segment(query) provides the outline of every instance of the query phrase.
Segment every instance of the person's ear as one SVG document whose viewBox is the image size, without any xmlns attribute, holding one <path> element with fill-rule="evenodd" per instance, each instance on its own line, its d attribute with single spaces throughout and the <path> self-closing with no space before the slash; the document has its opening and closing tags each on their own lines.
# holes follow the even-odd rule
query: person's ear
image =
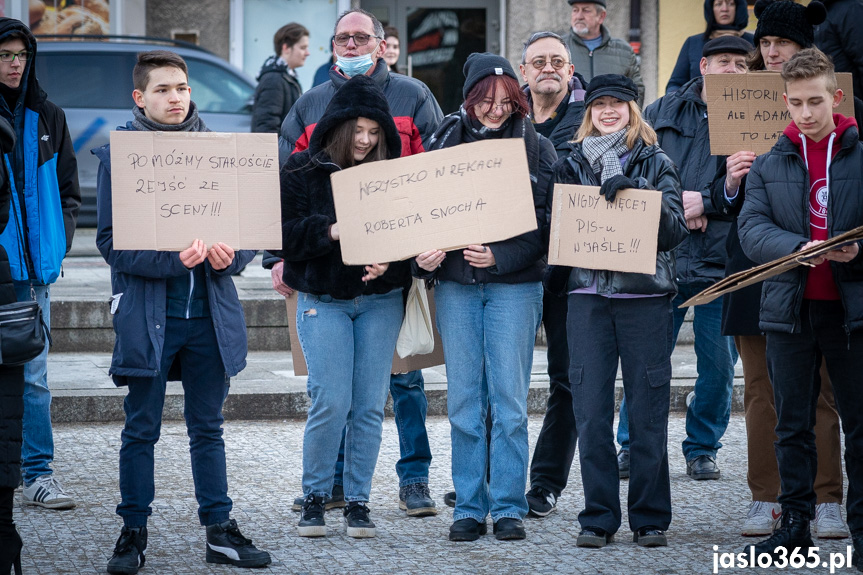
<svg viewBox="0 0 863 575">
<path fill-rule="evenodd" d="M 134 89 L 132 93 L 133 101 L 135 102 L 136 106 L 143 109 L 145 106 L 144 99 L 144 95 L 139 89 Z"/>
<path fill-rule="evenodd" d="M 833 102 L 832 106 L 833 108 L 837 108 L 839 106 L 843 99 L 844 95 L 843 91 L 841 89 L 837 89 L 833 96 Z"/>
<path fill-rule="evenodd" d="M 700 71 L 703 77 L 706 73 L 708 62 L 707 58 L 706 57 L 702 57 L 702 58 L 699 65 Z"/>
<path fill-rule="evenodd" d="M 526 72 L 526 68 L 524 64 L 520 64 L 519 67 L 520 72 L 522 76 L 524 82 L 528 82 L 528 78 Z"/>
</svg>

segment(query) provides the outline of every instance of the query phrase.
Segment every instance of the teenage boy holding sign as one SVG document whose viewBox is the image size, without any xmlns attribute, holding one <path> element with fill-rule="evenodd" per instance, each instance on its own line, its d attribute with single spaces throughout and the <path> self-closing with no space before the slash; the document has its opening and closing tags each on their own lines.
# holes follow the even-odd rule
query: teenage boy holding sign
<svg viewBox="0 0 863 575">
<path fill-rule="evenodd" d="M 225 451 L 222 435 L 222 407 L 228 392 L 230 379 L 245 367 L 247 347 L 245 321 L 232 277 L 254 257 L 255 251 L 236 251 L 221 242 L 209 247 L 197 238 L 182 252 L 119 250 L 113 248 L 112 198 L 110 145 L 92 151 L 100 160 L 97 185 L 98 232 L 97 247 L 112 270 L 112 310 L 116 338 L 110 372 L 116 385 L 129 385 L 124 404 L 126 419 L 121 438 L 119 469 L 121 500 L 116 510 L 125 523 L 107 567 L 108 573 L 135 574 L 144 563 L 147 543 L 147 522 L 154 497 L 154 445 L 158 441 L 169 370 L 180 368 L 185 397 L 185 417 L 189 436 L 193 476 L 201 526 L 206 526 L 206 562 L 258 568 L 271 563 L 269 554 L 256 548 L 240 532 L 230 513 L 233 501 L 228 497 Z M 160 50 L 140 53 L 133 74 L 134 119 L 121 130 L 188 132 L 209 132 L 191 99 L 186 62 L 175 53 Z"/>
</svg>

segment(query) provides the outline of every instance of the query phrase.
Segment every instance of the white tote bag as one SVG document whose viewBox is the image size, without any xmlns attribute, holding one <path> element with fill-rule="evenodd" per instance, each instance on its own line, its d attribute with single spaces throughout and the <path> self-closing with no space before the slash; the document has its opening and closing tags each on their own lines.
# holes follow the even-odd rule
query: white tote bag
<svg viewBox="0 0 863 575">
<path fill-rule="evenodd" d="M 428 354 L 434 350 L 434 337 L 432 319 L 430 314 L 427 291 L 424 280 L 413 278 L 407 299 L 404 319 L 400 331 L 397 342 L 396 350 L 400 358 L 404 359 L 409 356 Z"/>
</svg>

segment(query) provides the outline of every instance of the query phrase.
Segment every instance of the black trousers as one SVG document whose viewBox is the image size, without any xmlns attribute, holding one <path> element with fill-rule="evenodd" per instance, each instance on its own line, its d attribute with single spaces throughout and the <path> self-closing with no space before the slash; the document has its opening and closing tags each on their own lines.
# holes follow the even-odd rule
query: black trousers
<svg viewBox="0 0 863 575">
<path fill-rule="evenodd" d="M 863 529 L 863 392 L 863 331 L 845 332 L 844 307 L 840 301 L 804 300 L 800 311 L 801 332 L 796 334 L 768 332 L 766 354 L 770 378 L 773 383 L 777 419 L 775 448 L 780 476 L 781 494 L 777 499 L 783 508 L 797 510 L 814 519 L 816 498 L 813 487 L 817 466 L 814 427 L 816 408 L 820 391 L 819 369 L 824 358 L 832 386 L 845 437 L 845 461 L 849 485 L 846 503 L 848 525 L 852 532 Z"/>
<path fill-rule="evenodd" d="M 547 342 L 547 354 L 549 381 L 549 393 L 546 412 L 536 444 L 530 467 L 530 479 L 531 487 L 541 487 L 558 497 L 566 487 L 577 443 L 577 434 L 573 409 L 573 402 L 569 379 L 569 350 L 567 342 L 567 298 L 555 295 L 545 291 L 543 298 L 543 310 L 542 314 Z"/>
<path fill-rule="evenodd" d="M 672 519 L 667 448 L 667 426 L 669 409 L 673 324 L 671 296 L 613 299 L 597 295 L 569 294 L 567 329 L 571 361 L 569 375 L 578 434 L 578 446 L 586 508 L 578 515 L 581 527 L 598 527 L 614 534 L 621 525 L 620 485 L 613 431 L 615 382 L 619 360 L 621 365 L 625 397 L 630 417 L 630 474 L 628 498 L 629 525 L 633 531 L 650 526 L 666 530 Z"/>
</svg>

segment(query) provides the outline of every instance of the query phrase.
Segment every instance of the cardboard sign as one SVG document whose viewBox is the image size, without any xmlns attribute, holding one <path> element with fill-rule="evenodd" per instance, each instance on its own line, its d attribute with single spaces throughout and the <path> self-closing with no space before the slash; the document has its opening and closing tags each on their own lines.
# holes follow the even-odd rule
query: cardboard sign
<svg viewBox="0 0 863 575">
<path fill-rule="evenodd" d="M 752 151 L 759 155 L 769 151 L 792 120 L 783 98 L 785 90 L 784 82 L 779 72 L 760 71 L 744 74 L 715 74 L 705 76 L 711 155 L 730 155 L 743 150 Z M 836 73 L 838 86 L 843 92 L 843 100 L 835 111 L 845 116 L 854 117 L 854 105 L 851 73 Z"/>
<path fill-rule="evenodd" d="M 809 265 L 810 260 L 832 250 L 840 249 L 845 246 L 863 240 L 863 225 L 808 248 L 782 257 L 767 263 L 730 275 L 697 294 L 679 306 L 681 308 L 709 303 L 723 295 L 762 281 L 768 278 L 783 273 L 800 265 Z"/>
<path fill-rule="evenodd" d="M 508 239 L 537 228 L 531 185 L 523 139 L 514 138 L 482 141 L 393 160 L 369 163 L 332 174 L 331 178 L 343 260 L 348 266 L 403 260 L 432 249 L 450 250 L 473 244 L 481 244 Z"/>
<path fill-rule="evenodd" d="M 393 375 L 432 367 L 444 364 L 443 346 L 435 322 L 433 322 L 434 340 L 434 349 L 431 354 L 409 356 L 403 359 L 394 353 L 391 371 Z M 298 338 L 296 327 L 297 305 L 297 296 L 286 297 L 287 312 L 289 328 L 290 345 L 295 375 L 300 376 L 308 375 L 308 370 L 301 345 Z M 429 309 L 433 319 L 435 316 L 434 289 L 428 291 Z"/>
<path fill-rule="evenodd" d="M 189 247 L 194 239 L 200 238 L 207 246 L 221 241 L 235 249 L 281 249 L 281 216 L 278 156 L 276 134 L 245 134 L 202 132 L 163 132 L 115 131 L 110 133 L 113 210 L 113 249 L 179 251 Z"/>
<path fill-rule="evenodd" d="M 619 191 L 613 202 L 608 202 L 599 192 L 600 187 L 556 184 L 554 190 L 549 247 L 549 264 L 600 270 L 607 270 L 651 274 L 655 274 L 659 222 L 661 206 L 661 192 L 648 190 L 628 189 Z"/>
</svg>

